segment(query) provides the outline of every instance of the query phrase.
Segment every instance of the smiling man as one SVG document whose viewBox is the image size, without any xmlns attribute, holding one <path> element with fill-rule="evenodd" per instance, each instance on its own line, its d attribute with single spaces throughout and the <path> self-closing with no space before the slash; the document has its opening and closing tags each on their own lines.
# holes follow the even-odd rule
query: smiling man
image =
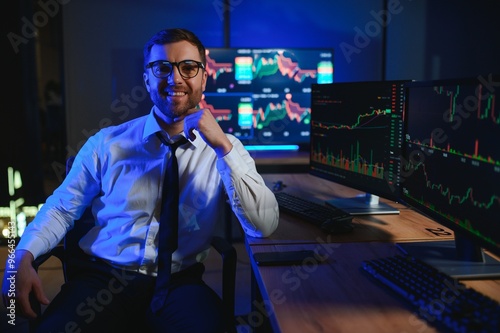
<svg viewBox="0 0 500 333">
<path fill-rule="evenodd" d="M 184 29 L 165 29 L 154 35 L 144 46 L 144 82 L 154 104 L 149 114 L 116 126 L 104 128 L 89 139 L 76 155 L 73 166 L 64 181 L 47 200 L 33 221 L 29 224 L 16 249 L 16 303 L 21 314 L 30 317 L 36 316 L 28 303 L 28 294 L 32 291 L 41 303 L 48 303 L 38 276 L 31 266 L 33 259 L 55 247 L 88 207 L 92 209 L 96 224 L 78 243 L 88 257 L 88 261 L 82 262 L 79 276 L 66 283 L 43 314 L 39 332 L 65 332 L 69 328 L 76 332 L 223 332 L 222 307 L 220 297 L 202 281 L 203 266 L 217 222 L 223 218 L 225 201 L 228 200 L 245 233 L 255 237 L 266 237 L 276 229 L 278 221 L 278 207 L 275 197 L 256 170 L 254 161 L 237 138 L 223 132 L 209 110 L 197 108 L 207 81 L 205 48 L 193 33 Z M 168 273 L 170 277 L 166 292 L 157 297 L 155 286 L 159 273 L 158 266 L 163 248 L 172 245 L 158 240 L 168 221 L 160 219 L 162 204 L 162 185 L 172 153 L 177 157 L 179 184 L 168 188 L 166 192 L 179 192 L 178 213 L 169 215 L 170 220 L 175 220 L 177 238 L 168 257 Z M 7 304 L 14 298 L 8 292 L 10 282 L 3 280 L 3 302 Z M 152 298 L 161 300 L 153 306 Z M 176 150 L 170 146 L 181 142 Z"/>
</svg>

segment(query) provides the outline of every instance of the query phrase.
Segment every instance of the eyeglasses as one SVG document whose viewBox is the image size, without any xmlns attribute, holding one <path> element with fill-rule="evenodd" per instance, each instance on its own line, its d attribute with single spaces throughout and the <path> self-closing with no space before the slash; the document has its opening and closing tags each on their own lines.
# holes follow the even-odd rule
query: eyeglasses
<svg viewBox="0 0 500 333">
<path fill-rule="evenodd" d="M 146 65 L 146 68 L 151 68 L 154 75 L 158 78 L 166 78 L 170 76 L 173 71 L 173 67 L 176 66 L 180 74 L 184 79 L 188 79 L 197 76 L 200 68 L 205 69 L 205 66 L 200 62 L 192 60 L 185 60 L 178 62 L 172 62 L 164 60 L 159 60 L 157 61 L 151 62 Z"/>
</svg>

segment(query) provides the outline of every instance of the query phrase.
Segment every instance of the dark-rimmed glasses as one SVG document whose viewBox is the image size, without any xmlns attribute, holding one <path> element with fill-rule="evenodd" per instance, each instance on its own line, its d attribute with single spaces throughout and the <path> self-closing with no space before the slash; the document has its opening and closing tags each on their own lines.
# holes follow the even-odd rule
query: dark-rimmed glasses
<svg viewBox="0 0 500 333">
<path fill-rule="evenodd" d="M 146 65 L 146 68 L 151 68 L 154 75 L 158 78 L 167 78 L 172 74 L 174 65 L 177 68 L 181 76 L 185 79 L 194 78 L 198 73 L 200 68 L 205 69 L 203 63 L 193 60 L 185 60 L 178 62 L 172 62 L 164 60 L 159 60 L 157 61 L 151 62 Z"/>
</svg>

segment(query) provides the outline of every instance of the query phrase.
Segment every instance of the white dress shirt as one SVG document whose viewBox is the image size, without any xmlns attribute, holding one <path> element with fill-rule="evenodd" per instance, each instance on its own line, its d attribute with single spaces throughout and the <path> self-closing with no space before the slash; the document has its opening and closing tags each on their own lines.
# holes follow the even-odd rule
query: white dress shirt
<svg viewBox="0 0 500 333">
<path fill-rule="evenodd" d="M 156 275 L 157 239 L 161 202 L 161 192 L 166 163 L 170 154 L 170 149 L 161 143 L 155 133 L 160 131 L 166 136 L 155 119 L 152 109 L 149 114 L 119 125 L 102 129 L 88 140 L 76 155 L 72 168 L 62 183 L 47 200 L 23 234 L 17 248 L 29 250 L 35 258 L 56 246 L 90 204 L 96 221 L 94 227 L 80 242 L 80 246 L 87 254 L 104 259 L 113 265 L 152 275 Z M 256 237 L 267 237 L 277 228 L 279 214 L 276 199 L 256 170 L 254 161 L 237 138 L 227 133 L 233 146 L 232 150 L 222 158 L 218 158 L 213 149 L 204 142 L 199 133 L 195 131 L 196 139 L 180 146 L 176 151 L 179 167 L 180 190 L 179 223 L 179 246 L 173 255 L 172 271 L 176 272 L 204 259 L 207 255 L 216 226 L 223 218 L 225 201 L 228 197 L 232 208 L 246 234 Z"/>
</svg>

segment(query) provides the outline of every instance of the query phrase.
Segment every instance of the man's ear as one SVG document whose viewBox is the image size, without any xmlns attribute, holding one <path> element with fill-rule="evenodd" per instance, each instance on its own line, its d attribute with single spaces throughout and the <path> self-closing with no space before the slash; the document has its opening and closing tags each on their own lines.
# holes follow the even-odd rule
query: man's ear
<svg viewBox="0 0 500 333">
<path fill-rule="evenodd" d="M 149 77 L 147 73 L 143 73 L 143 79 L 144 85 L 146 88 L 148 92 L 150 92 Z"/>
<path fill-rule="evenodd" d="M 204 92 L 205 91 L 208 77 L 208 75 L 206 71 L 203 71 L 202 84 L 202 92 Z"/>
</svg>

